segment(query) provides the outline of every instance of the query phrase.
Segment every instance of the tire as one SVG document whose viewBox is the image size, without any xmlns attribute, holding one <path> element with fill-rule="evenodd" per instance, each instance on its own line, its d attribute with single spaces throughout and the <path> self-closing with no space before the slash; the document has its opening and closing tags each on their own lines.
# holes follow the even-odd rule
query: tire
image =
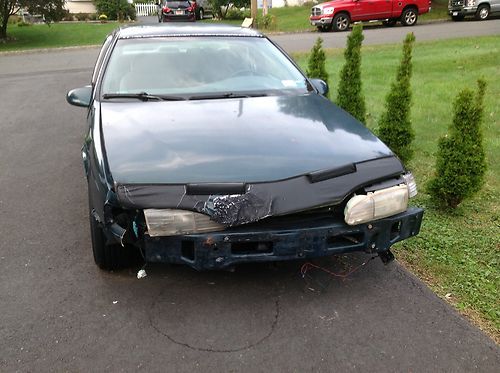
<svg viewBox="0 0 500 373">
<path fill-rule="evenodd" d="M 455 22 L 461 21 L 465 18 L 464 17 L 463 15 L 458 15 L 460 16 L 452 16 L 452 20 Z"/>
<path fill-rule="evenodd" d="M 334 16 L 332 24 L 335 31 L 346 31 L 348 28 L 350 24 L 350 18 L 348 14 L 346 13 L 339 13 Z"/>
<path fill-rule="evenodd" d="M 490 11 L 489 5 L 483 4 L 479 6 L 476 12 L 475 17 L 476 20 L 485 20 L 489 17 Z"/>
<path fill-rule="evenodd" d="M 111 245 L 106 245 L 106 238 L 101 228 L 92 213 L 93 208 L 91 207 L 89 202 L 89 212 L 90 228 L 92 248 L 94 260 L 96 264 L 100 269 L 108 271 L 122 269 L 130 267 L 138 262 L 140 257 L 139 250 L 133 247 L 126 245 L 123 247 L 117 244 Z"/>
<path fill-rule="evenodd" d="M 203 20 L 205 15 L 204 16 L 204 12 L 203 8 L 200 8 L 199 10 L 197 19 L 199 20 Z"/>
<path fill-rule="evenodd" d="M 417 22 L 418 16 L 418 12 L 415 8 L 411 7 L 404 10 L 401 16 L 401 24 L 404 26 L 412 26 L 416 24 Z"/>
</svg>

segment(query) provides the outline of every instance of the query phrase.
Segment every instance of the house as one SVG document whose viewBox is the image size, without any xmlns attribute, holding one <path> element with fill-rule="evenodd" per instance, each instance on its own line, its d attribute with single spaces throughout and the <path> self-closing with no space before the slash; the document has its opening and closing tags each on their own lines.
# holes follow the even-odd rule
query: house
<svg viewBox="0 0 500 373">
<path fill-rule="evenodd" d="M 66 0 L 65 8 L 71 13 L 96 13 L 96 10 L 93 1 L 81 0 Z"/>
</svg>

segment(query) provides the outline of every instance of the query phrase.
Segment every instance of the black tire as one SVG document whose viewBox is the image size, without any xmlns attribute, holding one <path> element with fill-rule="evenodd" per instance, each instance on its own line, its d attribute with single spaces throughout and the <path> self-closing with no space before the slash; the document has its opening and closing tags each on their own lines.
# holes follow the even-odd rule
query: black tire
<svg viewBox="0 0 500 373">
<path fill-rule="evenodd" d="M 401 24 L 404 26 L 412 26 L 416 24 L 418 19 L 418 12 L 416 8 L 411 7 L 404 10 L 401 16 Z"/>
<path fill-rule="evenodd" d="M 350 19 L 349 14 L 341 12 L 343 13 L 339 13 L 334 16 L 332 24 L 335 31 L 346 31 L 349 27 L 350 23 Z"/>
<path fill-rule="evenodd" d="M 204 18 L 204 12 L 203 8 L 200 8 L 198 12 L 198 16 L 197 19 L 199 20 L 203 20 Z"/>
<path fill-rule="evenodd" d="M 89 205 L 90 234 L 91 233 L 92 248 L 94 260 L 96 264 L 100 269 L 108 271 L 122 269 L 130 267 L 138 262 L 140 258 L 139 250 L 133 247 L 126 245 L 123 248 L 120 244 L 106 245 L 106 238 L 99 224 L 92 213 L 92 207 Z"/>
<path fill-rule="evenodd" d="M 382 24 L 387 27 L 392 27 L 396 25 L 397 21 L 397 19 L 392 18 L 390 19 L 386 20 L 388 21 L 383 21 Z"/>
<path fill-rule="evenodd" d="M 481 4 L 478 8 L 475 15 L 475 19 L 478 20 L 485 20 L 489 17 L 490 11 L 490 10 L 489 6 L 485 4 Z"/>
<path fill-rule="evenodd" d="M 464 17 L 463 15 L 460 15 L 456 16 L 452 16 L 452 20 L 455 22 L 461 21 L 465 18 Z"/>
</svg>

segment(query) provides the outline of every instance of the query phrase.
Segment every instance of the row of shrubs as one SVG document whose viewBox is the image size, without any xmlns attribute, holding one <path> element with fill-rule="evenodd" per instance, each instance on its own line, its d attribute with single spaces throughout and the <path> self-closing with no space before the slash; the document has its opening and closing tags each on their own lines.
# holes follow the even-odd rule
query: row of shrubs
<svg viewBox="0 0 500 373">
<path fill-rule="evenodd" d="M 487 166 L 482 137 L 483 102 L 487 83 L 479 78 L 477 92 L 467 88 L 459 92 L 454 103 L 454 114 L 446 136 L 439 139 L 436 159 L 435 174 L 427 184 L 427 191 L 438 205 L 455 208 L 466 198 L 470 197 L 479 191 L 483 184 Z M 412 52 L 415 36 L 411 32 L 404 40 L 402 57 L 396 78 L 391 84 L 391 88 L 386 98 L 385 109 L 378 122 L 378 135 L 407 166 L 414 154 L 413 143 L 415 137 L 410 115 L 412 96 L 411 87 L 412 65 Z M 361 25 L 355 25 L 347 40 L 347 46 L 344 52 L 345 63 L 341 71 L 336 103 L 360 121 L 365 124 L 365 102 L 362 92 L 361 69 L 361 46 L 364 38 Z M 329 77 L 325 67 L 326 56 L 322 48 L 322 39 L 318 38 L 309 56 L 307 74 L 310 78 L 318 78 L 328 82 Z"/>
</svg>

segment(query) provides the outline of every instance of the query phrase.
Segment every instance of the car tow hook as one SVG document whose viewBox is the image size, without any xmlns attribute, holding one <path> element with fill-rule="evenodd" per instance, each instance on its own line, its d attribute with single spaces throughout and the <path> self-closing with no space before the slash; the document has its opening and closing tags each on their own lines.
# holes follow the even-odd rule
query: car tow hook
<svg viewBox="0 0 500 373">
<path fill-rule="evenodd" d="M 388 250 L 381 252 L 378 253 L 378 255 L 384 264 L 386 265 L 393 261 L 395 258 L 392 252 L 388 249 Z"/>
</svg>

